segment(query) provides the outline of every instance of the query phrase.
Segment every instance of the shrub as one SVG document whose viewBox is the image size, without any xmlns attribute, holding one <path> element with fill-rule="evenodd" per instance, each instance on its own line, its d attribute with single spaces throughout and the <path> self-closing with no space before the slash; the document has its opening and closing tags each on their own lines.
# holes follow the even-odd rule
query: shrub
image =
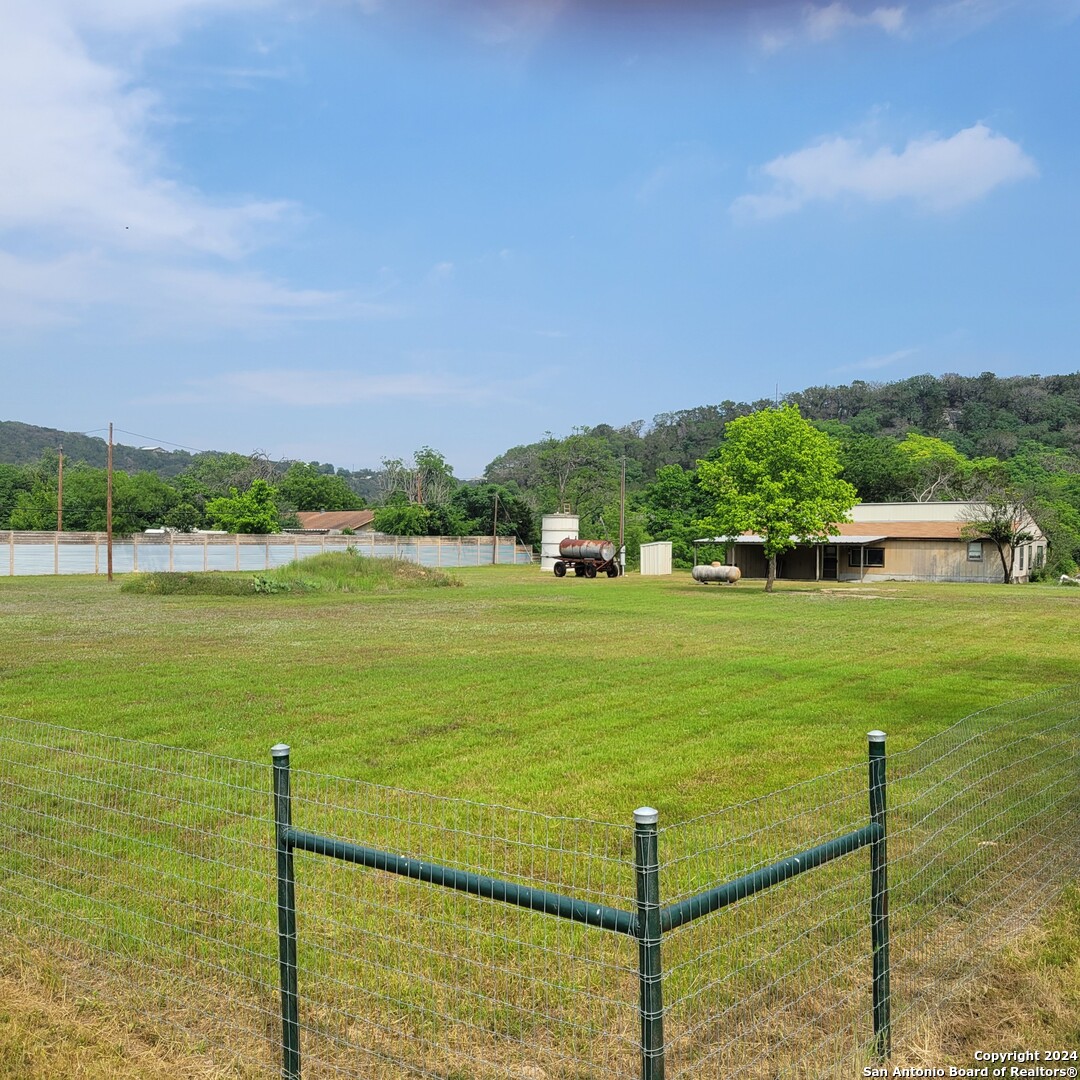
<svg viewBox="0 0 1080 1080">
<path fill-rule="evenodd" d="M 430 569 L 408 561 L 361 556 L 352 548 L 345 551 L 321 554 L 263 573 L 251 576 L 217 572 L 197 573 L 172 573 L 158 572 L 133 575 L 122 583 L 121 592 L 150 595 L 207 595 L 240 596 L 327 592 L 389 592 L 398 589 L 461 586 L 463 581 L 440 570 Z"/>
</svg>

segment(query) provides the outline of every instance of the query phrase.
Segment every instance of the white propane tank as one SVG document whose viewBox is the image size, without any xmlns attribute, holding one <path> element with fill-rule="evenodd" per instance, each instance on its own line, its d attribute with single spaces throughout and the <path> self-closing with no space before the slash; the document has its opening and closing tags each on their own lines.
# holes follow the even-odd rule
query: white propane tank
<svg viewBox="0 0 1080 1080">
<path fill-rule="evenodd" d="M 741 570 L 735 565 L 701 565 L 693 567 L 692 574 L 693 579 L 705 585 L 711 582 L 735 584 L 741 577 Z"/>
</svg>

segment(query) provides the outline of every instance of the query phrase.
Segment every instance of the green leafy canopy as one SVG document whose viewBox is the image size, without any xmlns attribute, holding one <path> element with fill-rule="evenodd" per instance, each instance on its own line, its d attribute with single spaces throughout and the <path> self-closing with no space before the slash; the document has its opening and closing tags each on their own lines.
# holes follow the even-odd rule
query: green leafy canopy
<svg viewBox="0 0 1080 1080">
<path fill-rule="evenodd" d="M 787 405 L 735 419 L 726 425 L 725 440 L 714 460 L 698 462 L 700 487 L 716 498 L 716 507 L 706 522 L 721 535 L 734 536 L 748 531 L 763 537 L 766 557 L 772 558 L 793 547 L 796 542 L 824 538 L 836 523 L 847 520 L 848 513 L 857 500 L 856 488 L 839 477 L 841 469 L 835 441 L 803 419 L 797 406 Z"/>
</svg>

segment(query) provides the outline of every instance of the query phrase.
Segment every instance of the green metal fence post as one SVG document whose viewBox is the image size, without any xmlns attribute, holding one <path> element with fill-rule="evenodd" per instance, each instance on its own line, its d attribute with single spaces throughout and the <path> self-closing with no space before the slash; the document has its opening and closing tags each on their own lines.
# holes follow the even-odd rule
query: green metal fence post
<svg viewBox="0 0 1080 1080">
<path fill-rule="evenodd" d="M 659 904 L 658 811 L 648 806 L 634 811 L 635 832 L 634 837 L 635 871 L 637 888 L 637 917 L 636 934 L 639 946 L 639 1006 L 641 1025 L 641 1080 L 664 1080 L 664 1052 L 660 908 Z"/>
<path fill-rule="evenodd" d="M 880 827 L 877 837 L 870 843 L 871 863 L 871 926 L 873 982 L 873 1018 L 876 1053 L 884 1060 L 891 1054 L 890 977 L 888 903 L 886 801 L 886 766 L 885 733 L 875 730 L 868 733 L 869 747 L 869 796 L 871 822 Z"/>
<path fill-rule="evenodd" d="M 301 1080 L 298 1004 L 297 941 L 293 852 L 286 835 L 291 826 L 290 763 L 290 746 L 278 744 L 272 747 L 275 836 L 277 863 L 277 893 L 283 1060 L 282 1071 L 283 1080 Z"/>
</svg>

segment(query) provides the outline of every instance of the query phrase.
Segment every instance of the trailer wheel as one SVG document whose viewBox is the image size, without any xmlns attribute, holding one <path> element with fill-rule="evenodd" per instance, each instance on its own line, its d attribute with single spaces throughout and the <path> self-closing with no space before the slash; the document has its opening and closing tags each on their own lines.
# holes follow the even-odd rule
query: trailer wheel
<svg viewBox="0 0 1080 1080">
<path fill-rule="evenodd" d="M 564 562 L 556 561 L 553 567 L 553 571 L 556 577 L 561 578 L 565 576 L 567 567 Z"/>
<path fill-rule="evenodd" d="M 574 570 L 575 576 L 582 577 L 586 574 L 584 568 L 580 565 L 575 565 Z"/>
<path fill-rule="evenodd" d="M 597 573 L 596 568 L 593 564 L 587 564 L 584 571 L 586 577 L 591 579 L 596 577 Z"/>
<path fill-rule="evenodd" d="M 619 568 L 615 565 L 611 565 L 607 570 L 607 575 L 610 579 L 619 576 Z"/>
</svg>

